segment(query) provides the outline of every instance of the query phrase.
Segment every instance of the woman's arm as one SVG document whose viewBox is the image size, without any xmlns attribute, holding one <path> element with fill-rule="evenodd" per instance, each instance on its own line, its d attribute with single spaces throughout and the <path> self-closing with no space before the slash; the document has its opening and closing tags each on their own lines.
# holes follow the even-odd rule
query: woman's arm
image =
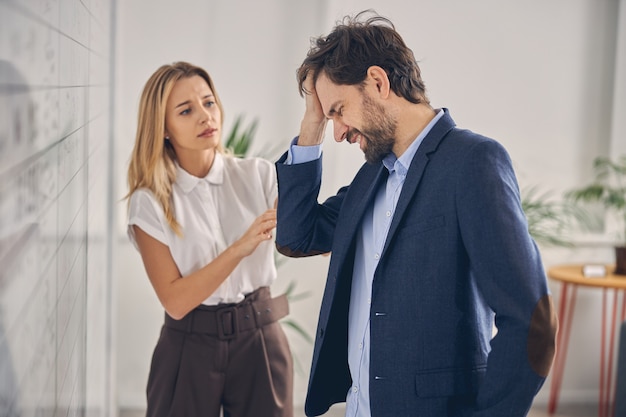
<svg viewBox="0 0 626 417">
<path fill-rule="evenodd" d="M 259 244 L 272 238 L 272 231 L 276 224 L 276 209 L 269 209 L 257 218 L 240 239 L 235 242 L 204 267 L 186 276 L 182 277 L 167 246 L 149 235 L 136 225 L 132 226 L 135 233 L 137 245 L 141 254 L 145 269 L 152 285 L 161 303 L 169 315 L 175 319 L 180 319 L 200 304 L 207 298 L 225 281 L 242 259 L 254 252 Z"/>
</svg>

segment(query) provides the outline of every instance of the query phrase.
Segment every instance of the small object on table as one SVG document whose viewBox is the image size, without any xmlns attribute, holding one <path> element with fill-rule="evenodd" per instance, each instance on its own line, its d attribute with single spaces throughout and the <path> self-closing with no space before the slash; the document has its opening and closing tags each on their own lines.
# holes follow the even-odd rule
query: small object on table
<svg viewBox="0 0 626 417">
<path fill-rule="evenodd" d="M 582 266 L 582 273 L 584 277 L 592 278 L 596 277 L 605 277 L 607 273 L 606 266 L 599 264 L 587 264 Z"/>
</svg>

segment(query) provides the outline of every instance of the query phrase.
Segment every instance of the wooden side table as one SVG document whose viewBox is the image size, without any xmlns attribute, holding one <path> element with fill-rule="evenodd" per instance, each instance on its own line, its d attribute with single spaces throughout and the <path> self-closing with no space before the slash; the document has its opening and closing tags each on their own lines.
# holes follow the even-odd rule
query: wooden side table
<svg viewBox="0 0 626 417">
<path fill-rule="evenodd" d="M 591 287 L 602 289 L 601 349 L 600 355 L 599 408 L 598 413 L 599 417 L 612 417 L 614 413 L 614 388 L 613 361 L 615 341 L 615 333 L 618 322 L 618 294 L 622 294 L 621 322 L 626 320 L 626 275 L 613 275 L 614 265 L 606 265 L 607 276 L 601 277 L 587 277 L 583 275 L 583 264 L 574 265 L 559 265 L 548 269 L 547 274 L 549 278 L 561 282 L 562 286 L 558 309 L 559 329 L 557 336 L 557 349 L 552 371 L 552 378 L 548 408 L 548 413 L 552 415 L 556 411 L 564 368 L 578 286 Z M 607 299 L 609 291 L 613 293 L 612 312 L 610 316 L 610 324 L 607 324 Z"/>
</svg>

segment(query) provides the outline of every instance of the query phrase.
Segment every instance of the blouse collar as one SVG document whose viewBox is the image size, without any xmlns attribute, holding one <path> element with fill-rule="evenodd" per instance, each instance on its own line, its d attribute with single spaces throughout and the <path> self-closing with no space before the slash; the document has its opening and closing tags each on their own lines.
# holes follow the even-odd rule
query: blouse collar
<svg viewBox="0 0 626 417">
<path fill-rule="evenodd" d="M 192 175 L 186 171 L 176 162 L 177 176 L 177 182 L 184 193 L 188 193 L 194 189 L 200 182 L 205 181 L 211 184 L 218 185 L 223 184 L 224 172 L 224 164 L 223 155 L 216 151 L 213 163 L 209 172 L 205 177 L 201 178 Z"/>
</svg>

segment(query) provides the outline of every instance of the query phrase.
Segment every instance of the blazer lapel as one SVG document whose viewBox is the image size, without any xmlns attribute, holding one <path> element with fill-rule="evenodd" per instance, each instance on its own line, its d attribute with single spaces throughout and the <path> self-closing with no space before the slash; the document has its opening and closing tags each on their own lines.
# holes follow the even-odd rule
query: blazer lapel
<svg viewBox="0 0 626 417">
<path fill-rule="evenodd" d="M 361 226 L 363 216 L 367 208 L 372 202 L 377 190 L 387 177 L 388 171 L 382 164 L 371 165 L 366 163 L 363 166 L 350 187 L 344 201 L 340 216 L 337 221 L 338 228 L 336 232 L 336 240 L 334 258 L 342 261 L 356 234 L 357 228 Z"/>
<path fill-rule="evenodd" d="M 406 210 L 414 196 L 425 171 L 431 154 L 435 151 L 445 136 L 456 125 L 449 115 L 448 110 L 444 108 L 445 113 L 442 117 L 433 127 L 423 140 L 414 156 L 408 171 L 395 211 L 381 256 L 384 257 L 390 241 L 395 234 L 400 223 L 405 214 Z"/>
</svg>

